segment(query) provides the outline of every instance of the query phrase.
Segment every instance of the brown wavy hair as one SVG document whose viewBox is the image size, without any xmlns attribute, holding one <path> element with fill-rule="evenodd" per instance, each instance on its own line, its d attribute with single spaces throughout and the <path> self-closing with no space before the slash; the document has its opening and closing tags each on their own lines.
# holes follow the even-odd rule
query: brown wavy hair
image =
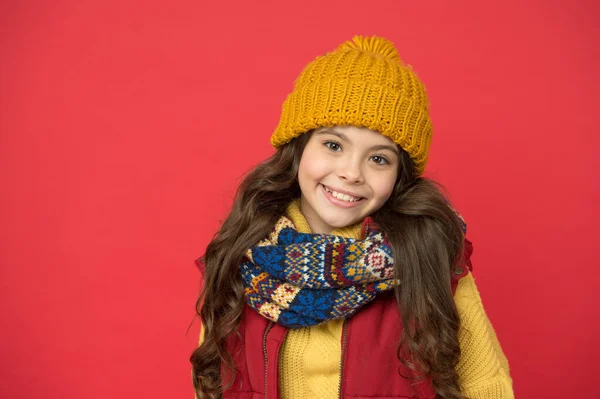
<svg viewBox="0 0 600 399">
<path fill-rule="evenodd" d="M 458 340 L 459 318 L 451 290 L 451 274 L 462 260 L 464 240 L 459 219 L 449 206 L 443 185 L 427 178 L 415 176 L 414 166 L 408 154 L 399 147 L 401 153 L 397 180 L 393 191 L 387 202 L 371 216 L 386 234 L 392 247 L 396 266 L 395 275 L 403 283 L 394 290 L 404 326 L 397 353 L 399 360 L 417 374 L 417 380 L 430 377 L 438 398 L 463 398 L 455 369 L 461 353 Z M 195 261 L 200 268 L 204 268 L 204 287 L 196 303 L 196 311 L 204 328 L 204 341 L 191 355 L 193 383 L 198 399 L 219 398 L 233 383 L 235 368 L 231 355 L 226 351 L 226 339 L 236 332 L 244 305 L 244 291 L 238 267 L 247 249 L 269 233 L 279 218 L 284 214 L 289 203 L 301 195 L 297 175 L 302 153 L 311 135 L 311 130 L 279 148 L 276 153 L 253 169 L 244 179 L 236 192 L 232 209 L 221 228 L 207 247 L 204 255 Z M 221 381 L 221 367 L 223 363 L 230 371 L 231 381 Z"/>
</svg>

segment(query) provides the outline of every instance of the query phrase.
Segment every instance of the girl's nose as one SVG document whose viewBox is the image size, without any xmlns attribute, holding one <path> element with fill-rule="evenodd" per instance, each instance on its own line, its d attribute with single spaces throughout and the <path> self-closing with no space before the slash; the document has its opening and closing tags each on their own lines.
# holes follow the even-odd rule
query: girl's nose
<svg viewBox="0 0 600 399">
<path fill-rule="evenodd" d="M 348 162 L 344 162 L 339 166 L 338 173 L 339 178 L 351 184 L 364 183 L 364 178 L 360 163 L 361 162 L 352 161 L 348 160 Z"/>
</svg>

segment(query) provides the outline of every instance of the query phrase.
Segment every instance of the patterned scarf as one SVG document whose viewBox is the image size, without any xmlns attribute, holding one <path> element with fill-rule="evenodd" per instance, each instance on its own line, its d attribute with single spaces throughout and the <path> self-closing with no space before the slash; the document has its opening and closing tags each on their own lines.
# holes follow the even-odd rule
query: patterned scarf
<svg viewBox="0 0 600 399">
<path fill-rule="evenodd" d="M 263 316 L 288 328 L 295 328 L 316 325 L 332 319 L 346 318 L 375 298 L 377 293 L 390 290 L 400 282 L 393 279 L 393 262 L 392 249 L 383 233 L 369 216 L 362 223 L 360 240 L 328 234 L 310 234 L 298 232 L 290 218 L 282 216 L 269 236 L 248 250 L 244 262 L 240 265 L 245 289 L 245 301 Z"/>
</svg>

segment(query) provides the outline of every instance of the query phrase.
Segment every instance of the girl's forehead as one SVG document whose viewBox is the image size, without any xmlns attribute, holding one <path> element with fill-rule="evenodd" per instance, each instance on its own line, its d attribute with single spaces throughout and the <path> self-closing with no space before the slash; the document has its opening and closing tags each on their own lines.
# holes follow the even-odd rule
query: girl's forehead
<svg viewBox="0 0 600 399">
<path fill-rule="evenodd" d="M 351 141 L 356 138 L 367 139 L 370 141 L 380 141 L 389 144 L 396 144 L 388 137 L 383 135 L 379 132 L 362 126 L 346 125 L 334 125 L 332 126 L 328 126 L 320 127 L 315 130 L 315 133 L 322 134 L 328 132 L 332 134 L 339 135 Z"/>
</svg>

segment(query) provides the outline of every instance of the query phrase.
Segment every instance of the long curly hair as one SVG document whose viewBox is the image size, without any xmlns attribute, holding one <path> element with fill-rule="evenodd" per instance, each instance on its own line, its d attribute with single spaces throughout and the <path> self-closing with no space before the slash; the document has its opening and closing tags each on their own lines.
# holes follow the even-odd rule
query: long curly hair
<svg viewBox="0 0 600 399">
<path fill-rule="evenodd" d="M 448 205 L 445 187 L 431 179 L 415 176 L 414 165 L 408 154 L 399 147 L 401 153 L 397 180 L 391 195 L 384 205 L 371 216 L 381 227 L 391 244 L 395 261 L 395 276 L 403 283 L 394 290 L 404 326 L 397 353 L 399 360 L 418 375 L 417 380 L 430 377 L 438 398 L 463 399 L 455 369 L 461 354 L 457 336 L 460 322 L 450 284 L 451 274 L 462 260 L 464 239 L 459 218 Z M 235 371 L 233 359 L 226 349 L 227 338 L 236 332 L 244 305 L 244 291 L 238 267 L 247 249 L 272 231 L 273 226 L 285 212 L 289 203 L 301 194 L 297 176 L 302 153 L 313 131 L 309 131 L 282 146 L 268 159 L 254 168 L 244 179 L 236 192 L 231 212 L 207 247 L 204 255 L 195 261 L 204 271 L 204 286 L 196 303 L 196 313 L 200 317 L 204 332 L 203 342 L 191 355 L 193 383 L 198 399 L 220 398 L 233 382 Z M 224 364 L 230 371 L 231 381 L 221 381 L 221 368 Z"/>
</svg>

